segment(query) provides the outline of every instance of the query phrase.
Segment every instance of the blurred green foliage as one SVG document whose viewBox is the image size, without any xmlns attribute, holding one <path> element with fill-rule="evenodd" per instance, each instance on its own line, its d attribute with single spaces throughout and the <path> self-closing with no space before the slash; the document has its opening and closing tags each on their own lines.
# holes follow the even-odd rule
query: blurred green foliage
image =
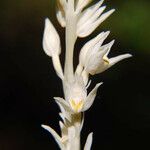
<svg viewBox="0 0 150 150">
<path fill-rule="evenodd" d="M 112 26 L 115 31 L 113 32 L 117 32 L 125 41 L 127 43 L 133 47 L 134 49 L 150 53 L 149 45 L 150 29 L 149 19 L 150 17 L 150 2 L 142 0 L 143 1 L 132 0 L 128 0 L 130 1 L 125 1 L 119 6 L 119 10 L 116 17 L 113 17 Z"/>
</svg>

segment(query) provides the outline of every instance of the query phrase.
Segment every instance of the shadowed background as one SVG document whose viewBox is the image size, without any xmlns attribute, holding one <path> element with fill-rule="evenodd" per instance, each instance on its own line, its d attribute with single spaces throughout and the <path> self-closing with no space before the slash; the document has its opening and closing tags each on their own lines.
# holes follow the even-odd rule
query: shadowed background
<svg viewBox="0 0 150 150">
<path fill-rule="evenodd" d="M 58 150 L 57 146 L 51 135 L 40 127 L 41 124 L 48 124 L 59 132 L 58 122 L 59 120 L 58 113 L 59 109 L 53 100 L 53 96 L 63 96 L 60 79 L 55 75 L 50 57 L 46 56 L 42 48 L 42 40 L 44 25 L 44 18 L 49 17 L 57 29 L 61 37 L 62 43 L 62 51 L 61 60 L 64 61 L 64 36 L 65 38 L 64 30 L 59 25 L 55 17 L 55 0 L 1 0 L 0 3 L 0 150 L 52 150 Z M 149 0 L 130 0 L 126 1 L 120 0 L 111 0 L 104 2 L 107 6 L 107 10 L 111 8 L 116 8 L 116 12 L 109 18 L 89 37 L 77 41 L 75 55 L 75 66 L 78 61 L 78 52 L 85 42 L 96 35 L 100 32 L 109 30 L 112 32 L 106 42 L 115 38 L 116 42 L 113 47 L 110 56 L 115 56 L 119 54 L 128 53 L 134 54 L 132 58 L 123 61 L 101 74 L 94 76 L 92 86 L 98 82 L 103 81 L 104 83 L 99 89 L 97 97 L 93 106 L 86 114 L 85 123 L 82 134 L 82 143 L 84 143 L 89 132 L 93 131 L 94 135 L 93 150 L 127 149 L 140 147 L 145 150 L 150 148 L 149 142 L 150 132 L 150 98 L 149 94 L 150 68 L 150 55 L 149 42 L 150 32 L 149 28 L 150 8 L 150 4 Z"/>
</svg>

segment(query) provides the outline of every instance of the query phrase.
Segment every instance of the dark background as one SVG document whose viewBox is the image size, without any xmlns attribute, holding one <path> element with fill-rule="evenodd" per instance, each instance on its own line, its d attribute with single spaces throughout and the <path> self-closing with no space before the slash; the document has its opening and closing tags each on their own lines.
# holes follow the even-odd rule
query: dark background
<svg viewBox="0 0 150 150">
<path fill-rule="evenodd" d="M 61 36 L 62 41 L 64 41 L 64 32 L 57 22 L 55 16 L 55 0 L 1 0 L 0 3 L 0 150 L 45 150 L 58 149 L 56 144 L 51 135 L 41 128 L 41 124 L 48 124 L 59 132 L 58 122 L 59 120 L 58 113 L 59 109 L 53 100 L 53 96 L 61 96 L 63 95 L 60 81 L 55 74 L 50 58 L 43 53 L 42 44 L 42 40 L 44 25 L 44 18 L 49 17 L 57 29 Z M 140 148 L 144 150 L 150 149 L 149 141 L 150 141 L 150 79 L 150 55 L 149 42 L 150 32 L 149 28 L 150 8 L 150 4 L 149 0 L 112 0 L 104 2 L 109 8 L 116 8 L 116 12 L 106 21 L 90 36 L 85 39 L 77 41 L 75 57 L 75 65 L 77 62 L 77 54 L 84 43 L 89 39 L 102 31 L 110 30 L 111 34 L 106 41 L 108 42 L 115 38 L 116 42 L 112 49 L 110 56 L 113 56 L 124 53 L 129 53 L 134 54 L 132 58 L 122 61 L 102 74 L 94 76 L 92 86 L 98 82 L 103 81 L 104 83 L 99 89 L 97 97 L 93 106 L 86 114 L 86 118 L 84 128 L 82 134 L 82 142 L 83 144 L 89 132 L 93 131 L 94 135 L 93 150 L 100 150 L 117 149 L 119 150 Z M 62 52 L 61 59 L 63 62 L 64 50 L 64 42 L 62 42 Z"/>
</svg>

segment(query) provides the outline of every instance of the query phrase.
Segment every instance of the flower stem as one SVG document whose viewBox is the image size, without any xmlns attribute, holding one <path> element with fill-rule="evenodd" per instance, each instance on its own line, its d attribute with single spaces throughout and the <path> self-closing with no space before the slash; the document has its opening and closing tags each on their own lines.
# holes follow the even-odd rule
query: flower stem
<svg viewBox="0 0 150 150">
<path fill-rule="evenodd" d="M 64 75 L 66 80 L 69 82 L 73 81 L 74 77 L 73 58 L 74 48 L 75 43 L 77 38 L 76 33 L 77 20 L 77 16 L 74 11 L 74 4 L 72 0 L 68 0 L 68 6 L 66 12 L 66 47 L 65 64 Z"/>
</svg>

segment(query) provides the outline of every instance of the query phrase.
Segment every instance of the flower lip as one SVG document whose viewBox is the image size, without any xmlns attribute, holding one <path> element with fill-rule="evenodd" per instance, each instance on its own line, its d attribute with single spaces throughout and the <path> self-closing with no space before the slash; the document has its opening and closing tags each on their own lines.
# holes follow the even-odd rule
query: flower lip
<svg viewBox="0 0 150 150">
<path fill-rule="evenodd" d="M 70 102 L 70 105 L 74 112 L 77 113 L 81 112 L 84 105 L 84 104 L 83 100 L 76 101 L 73 99 L 72 99 L 68 102 Z"/>
</svg>

